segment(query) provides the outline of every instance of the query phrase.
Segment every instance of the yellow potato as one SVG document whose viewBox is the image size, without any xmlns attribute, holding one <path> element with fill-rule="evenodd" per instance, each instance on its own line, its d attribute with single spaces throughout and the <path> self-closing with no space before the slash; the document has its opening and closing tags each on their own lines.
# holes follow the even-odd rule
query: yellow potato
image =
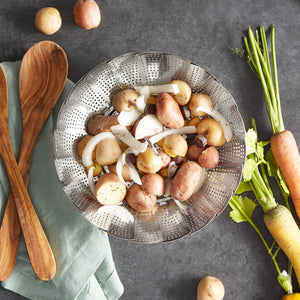
<svg viewBox="0 0 300 300">
<path fill-rule="evenodd" d="M 199 283 L 197 289 L 197 300 L 222 300 L 224 297 L 225 293 L 225 289 L 223 284 L 218 278 L 210 276 L 205 276 Z"/>
<path fill-rule="evenodd" d="M 97 144 L 96 149 L 96 160 L 100 165 L 105 166 L 112 164 L 117 162 L 122 153 L 121 149 L 118 143 L 115 139 L 108 139 L 110 138 L 102 140 Z"/>
<path fill-rule="evenodd" d="M 173 84 L 177 84 L 177 85 L 179 89 L 179 93 L 177 94 L 175 94 L 171 93 L 173 97 L 177 102 L 180 105 L 184 105 L 188 103 L 190 99 L 191 95 L 191 89 L 189 85 L 185 82 L 181 80 L 174 80 L 170 83 Z"/>
<path fill-rule="evenodd" d="M 41 32 L 47 35 L 50 35 L 55 33 L 61 28 L 62 22 L 61 16 L 59 12 L 56 8 L 50 7 L 44 7 L 37 12 L 35 16 L 35 27 Z"/>
<path fill-rule="evenodd" d="M 167 154 L 173 157 L 176 156 L 180 156 L 184 157 L 186 154 L 188 149 L 188 145 L 186 141 L 182 136 L 177 134 L 173 134 L 166 137 L 164 140 L 163 148 Z M 170 153 L 171 151 L 171 154 L 175 154 L 174 155 L 170 155 Z"/>
<path fill-rule="evenodd" d="M 192 96 L 190 101 L 189 102 L 188 106 L 193 116 L 202 117 L 207 117 L 207 115 L 206 113 L 201 111 L 197 111 L 197 108 L 201 106 L 210 107 L 214 106 L 213 105 L 211 98 L 207 95 L 205 94 L 201 94 L 197 93 Z"/>
<path fill-rule="evenodd" d="M 150 147 L 148 147 L 145 152 L 139 153 L 137 157 L 136 162 L 137 167 L 141 172 L 148 173 L 155 173 L 159 171 L 161 169 L 162 165 L 162 161 L 160 157 L 154 154 Z"/>
<path fill-rule="evenodd" d="M 136 101 L 139 96 L 140 96 L 135 90 L 131 89 L 126 89 L 117 93 L 113 98 L 112 103 L 115 108 L 118 112 L 125 111 L 131 111 L 135 109 L 136 109 Z"/>
</svg>

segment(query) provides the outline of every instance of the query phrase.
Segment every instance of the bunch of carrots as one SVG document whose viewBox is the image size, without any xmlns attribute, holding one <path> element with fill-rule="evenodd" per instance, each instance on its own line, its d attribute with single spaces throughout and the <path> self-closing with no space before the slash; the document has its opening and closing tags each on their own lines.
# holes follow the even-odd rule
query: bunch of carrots
<svg viewBox="0 0 300 300">
<path fill-rule="evenodd" d="M 300 284 L 300 230 L 289 209 L 288 200 L 289 193 L 297 214 L 300 219 L 300 156 L 294 136 L 290 131 L 285 130 L 281 110 L 277 71 L 275 47 L 275 29 L 274 24 L 271 28 L 271 59 L 269 53 L 266 36 L 263 26 L 255 35 L 249 26 L 248 37 L 244 37 L 244 43 L 248 61 L 251 68 L 258 76 L 262 85 L 268 109 L 269 117 L 274 135 L 270 139 L 270 150 L 266 153 L 265 147 L 269 142 L 259 142 L 255 123 L 252 119 L 252 128 L 247 131 L 246 136 L 247 156 L 243 172 L 243 179 L 235 195 L 231 199 L 229 204 L 232 209 L 230 216 L 236 222 L 248 221 L 258 233 L 272 258 L 278 273 L 278 280 L 286 293 L 282 300 L 300 299 L 300 293 L 292 293 L 291 273 L 281 272 L 276 260 L 277 249 L 274 253 L 274 243 L 270 248 L 258 228 L 251 219 L 252 213 L 258 201 L 264 212 L 264 221 L 274 240 L 287 256 L 295 273 L 299 286 Z M 268 181 L 268 176 L 274 176 L 279 184 L 282 193 L 286 201 L 286 205 L 280 205 L 276 201 Z M 256 201 L 238 195 L 246 191 L 254 193 Z"/>
</svg>

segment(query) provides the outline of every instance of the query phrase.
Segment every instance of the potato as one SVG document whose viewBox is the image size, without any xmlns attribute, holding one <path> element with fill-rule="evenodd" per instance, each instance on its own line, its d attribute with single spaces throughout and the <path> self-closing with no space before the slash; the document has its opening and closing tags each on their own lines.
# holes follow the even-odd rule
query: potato
<svg viewBox="0 0 300 300">
<path fill-rule="evenodd" d="M 122 176 L 125 181 L 130 181 L 133 179 L 131 179 L 128 166 L 125 164 L 122 169 Z M 116 167 L 116 163 L 112 164 L 108 166 L 110 172 L 117 175 Z"/>
<path fill-rule="evenodd" d="M 197 300 L 222 300 L 224 297 L 225 293 L 225 289 L 223 284 L 218 278 L 210 276 L 205 276 L 199 283 L 197 289 Z"/>
<path fill-rule="evenodd" d="M 142 172 L 147 173 L 154 173 L 158 172 L 161 169 L 162 163 L 161 157 L 154 154 L 150 147 L 147 147 L 146 151 L 138 154 L 136 161 L 137 168 Z"/>
<path fill-rule="evenodd" d="M 175 155 L 170 155 L 173 156 L 180 156 L 184 157 L 186 154 L 188 149 L 188 145 L 186 141 L 182 136 L 177 134 L 173 134 L 166 137 L 163 141 L 163 148 L 168 155 L 170 152 Z"/>
<path fill-rule="evenodd" d="M 139 96 L 140 96 L 135 90 L 131 89 L 126 89 L 117 93 L 113 98 L 112 103 L 114 107 L 118 112 L 125 111 L 131 111 L 135 109 L 136 109 L 136 101 Z"/>
<path fill-rule="evenodd" d="M 50 35 L 55 33 L 61 28 L 62 22 L 61 16 L 59 11 L 56 8 L 52 7 L 44 7 L 37 12 L 35 16 L 35 27 L 41 32 L 47 35 Z"/>
<path fill-rule="evenodd" d="M 189 161 L 184 163 L 177 172 L 171 184 L 169 195 L 176 199 L 181 201 L 185 201 L 189 199 L 192 195 L 195 189 L 198 185 L 200 181 L 202 174 L 202 169 L 199 164 L 193 161 Z"/>
<path fill-rule="evenodd" d="M 91 135 L 85 135 L 87 136 L 83 136 L 79 141 L 77 145 L 77 152 L 80 157 L 81 159 L 82 157 L 82 155 L 85 147 L 88 142 L 93 136 Z M 95 148 L 92 154 L 92 160 L 95 160 L 96 158 L 96 150 Z"/>
<path fill-rule="evenodd" d="M 107 115 L 107 116 L 98 114 L 94 116 L 89 120 L 87 125 L 88 133 L 91 135 L 95 135 L 102 132 L 110 132 L 111 130 L 111 126 L 117 125 L 119 124 L 118 117 L 117 115 Z"/>
<path fill-rule="evenodd" d="M 207 95 L 205 94 L 201 94 L 197 93 L 193 95 L 190 100 L 188 106 L 193 116 L 202 117 L 207 117 L 207 115 L 206 113 L 201 111 L 197 111 L 197 108 L 201 106 L 210 107 L 214 106 L 213 105 L 211 98 Z"/>
<path fill-rule="evenodd" d="M 109 139 L 104 139 L 99 142 L 96 147 L 96 160 L 100 165 L 105 166 L 112 164 L 117 162 L 122 153 L 121 149 L 118 143 L 115 139 L 113 139 L 107 138 Z"/>
<path fill-rule="evenodd" d="M 97 3 L 93 0 L 79 0 L 74 4 L 73 9 L 73 14 L 74 20 L 78 26 L 82 28 L 87 30 L 95 28 L 99 26 L 101 21 L 101 15 L 99 7 Z"/>
<path fill-rule="evenodd" d="M 146 192 L 141 189 L 140 185 L 136 184 L 134 184 L 127 190 L 126 199 L 127 203 L 134 209 L 139 212 L 148 212 L 153 210 L 155 206 L 157 198 L 156 195 L 152 194 Z"/>
<path fill-rule="evenodd" d="M 215 119 L 211 118 L 205 118 L 207 119 L 203 119 L 198 123 L 197 128 L 197 133 L 203 135 L 207 140 L 207 144 L 213 146 L 217 147 L 222 146 L 226 141 L 226 137 L 225 139 L 224 133 L 221 126 L 220 125 Z"/>
<path fill-rule="evenodd" d="M 173 84 L 177 84 L 179 89 L 179 93 L 177 94 L 171 94 L 178 104 L 183 106 L 189 102 L 191 95 L 191 89 L 189 85 L 185 82 L 181 80 L 174 80 L 170 83 Z"/>
<path fill-rule="evenodd" d="M 167 127 L 174 129 L 180 128 L 184 126 L 184 119 L 181 112 L 180 107 L 178 104 L 170 94 L 166 93 L 161 93 L 157 96 L 156 103 L 156 115 L 160 122 Z"/>
<path fill-rule="evenodd" d="M 218 165 L 219 161 L 219 151 L 214 146 L 210 146 L 201 153 L 197 160 L 198 164 L 202 167 L 206 169 L 212 169 L 216 167 Z"/>
<path fill-rule="evenodd" d="M 109 173 L 102 175 L 97 182 L 95 186 L 95 195 L 97 199 L 101 204 L 106 205 L 115 205 L 123 201 L 126 195 L 126 188 L 125 184 L 121 181 L 117 175 Z"/>
<path fill-rule="evenodd" d="M 168 167 L 168 165 L 169 165 L 171 161 L 171 157 L 165 153 L 162 149 L 157 149 L 157 151 L 162 161 L 162 165 L 161 167 L 162 169 Z"/>
<path fill-rule="evenodd" d="M 147 173 L 149 174 L 145 174 L 141 179 L 142 182 L 141 189 L 149 193 L 159 196 L 163 195 L 165 191 L 165 182 L 163 178 L 163 177 L 156 173 Z"/>
<path fill-rule="evenodd" d="M 190 145 L 188 149 L 187 156 L 189 160 L 196 161 L 198 160 L 198 158 L 202 152 L 203 150 L 204 149 L 195 144 L 192 145 Z"/>
</svg>

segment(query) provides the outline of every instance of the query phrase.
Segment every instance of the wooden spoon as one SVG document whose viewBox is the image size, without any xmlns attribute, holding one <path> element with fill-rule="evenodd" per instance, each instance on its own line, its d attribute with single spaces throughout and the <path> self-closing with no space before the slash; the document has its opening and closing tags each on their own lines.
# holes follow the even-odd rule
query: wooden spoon
<svg viewBox="0 0 300 300">
<path fill-rule="evenodd" d="M 23 123 L 23 135 L 18 165 L 22 175 L 26 187 L 28 183 L 28 178 L 32 155 L 36 141 L 42 128 L 59 97 L 65 84 L 68 70 L 68 65 L 67 58 L 62 48 L 53 42 L 48 41 L 44 41 L 34 45 L 28 50 L 23 59 L 20 70 L 19 81 L 20 98 Z M 17 207 L 18 210 L 28 252 L 33 254 L 30 257 L 33 268 L 37 276 L 43 280 L 50 280 L 55 274 L 55 262 L 52 253 L 51 264 L 43 267 L 41 264 L 44 257 L 33 257 L 36 255 L 32 250 L 32 242 L 25 235 L 27 224 L 24 218 L 24 205 L 29 205 L 30 209 L 25 211 L 25 215 L 29 212 L 30 216 L 34 210 L 30 201 L 22 204 L 13 201 L 14 196 L 10 194 L 7 203 L 0 231 L 0 281 L 6 280 L 13 271 L 16 259 L 20 232 L 20 224 L 17 212 Z M 36 218 L 28 220 L 30 224 L 37 222 Z M 40 237 L 36 237 L 37 244 Z"/>
</svg>

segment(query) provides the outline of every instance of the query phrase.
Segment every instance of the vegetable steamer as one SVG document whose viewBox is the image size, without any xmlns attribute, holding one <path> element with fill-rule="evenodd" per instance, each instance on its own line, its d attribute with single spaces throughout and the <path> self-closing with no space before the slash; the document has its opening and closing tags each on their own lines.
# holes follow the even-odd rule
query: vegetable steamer
<svg viewBox="0 0 300 300">
<path fill-rule="evenodd" d="M 147 52 L 143 53 L 129 53 L 98 65 L 78 82 L 65 101 L 60 110 L 54 134 L 54 149 L 56 169 L 64 190 L 72 203 L 86 219 L 101 229 L 115 236 L 141 243 L 156 243 L 174 240 L 201 229 L 223 211 L 239 185 L 246 154 L 244 125 L 236 104 L 232 96 L 210 73 L 186 59 L 177 56 L 156 52 Z M 135 212 L 125 204 L 118 206 L 105 206 L 98 210 L 101 206 L 96 200 L 89 187 L 87 175 L 75 149 L 77 140 L 86 134 L 86 125 L 87 119 L 96 113 L 100 113 L 111 106 L 111 99 L 118 91 L 120 86 L 125 87 L 166 84 L 175 79 L 179 79 L 188 83 L 194 93 L 206 93 L 211 97 L 214 106 L 229 122 L 233 135 L 232 140 L 219 148 L 220 156 L 220 161 L 217 167 L 211 170 L 206 170 L 200 189 L 188 200 L 180 203 L 169 197 L 160 197 L 155 211 L 151 213 L 143 213 Z"/>
</svg>

